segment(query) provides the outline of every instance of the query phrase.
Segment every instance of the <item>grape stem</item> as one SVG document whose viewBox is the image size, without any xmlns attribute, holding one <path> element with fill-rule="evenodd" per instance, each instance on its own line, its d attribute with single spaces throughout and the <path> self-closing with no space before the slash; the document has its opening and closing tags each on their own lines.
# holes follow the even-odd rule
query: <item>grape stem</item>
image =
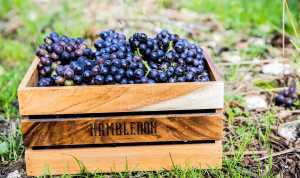
<svg viewBox="0 0 300 178">
<path fill-rule="evenodd" d="M 140 52 L 138 47 L 135 52 L 135 56 L 136 55 L 140 57 L 142 57 L 142 56 Z"/>
<path fill-rule="evenodd" d="M 167 52 L 168 52 L 173 49 L 173 44 L 174 46 L 173 41 L 170 41 L 169 43 Z"/>
<path fill-rule="evenodd" d="M 142 62 L 146 68 L 147 69 L 146 76 L 146 78 L 151 70 L 151 67 L 150 69 L 148 62 L 144 60 L 142 60 Z"/>
<path fill-rule="evenodd" d="M 151 70 L 151 69 L 147 61 L 146 60 L 142 60 L 143 65 L 146 67 L 147 71 L 145 75 L 147 76 L 145 77 L 147 77 L 149 73 Z M 138 47 L 135 52 L 135 56 L 136 55 L 140 57 L 142 57 L 141 53 L 140 52 Z"/>
</svg>

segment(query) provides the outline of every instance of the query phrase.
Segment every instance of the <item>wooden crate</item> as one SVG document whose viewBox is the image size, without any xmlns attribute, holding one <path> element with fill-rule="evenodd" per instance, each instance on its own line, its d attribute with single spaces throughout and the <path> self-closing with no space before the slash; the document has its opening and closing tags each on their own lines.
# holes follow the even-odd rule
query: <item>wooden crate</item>
<svg viewBox="0 0 300 178">
<path fill-rule="evenodd" d="M 89 171 L 100 170 L 104 172 L 126 171 L 126 165 L 129 171 L 171 169 L 174 165 L 187 167 L 210 168 L 220 168 L 222 163 L 223 114 L 222 113 L 223 106 L 224 84 L 210 58 L 206 54 L 206 60 L 212 82 L 202 82 L 116 85 L 89 86 L 47 87 L 36 87 L 38 78 L 37 66 L 38 58 L 33 62 L 19 87 L 18 94 L 20 113 L 22 117 L 21 124 L 24 137 L 26 165 L 27 174 L 31 176 L 41 175 L 49 169 L 52 174 L 75 173 L 79 172 L 79 167 L 76 163 L 76 159 L 80 160 Z"/>
</svg>

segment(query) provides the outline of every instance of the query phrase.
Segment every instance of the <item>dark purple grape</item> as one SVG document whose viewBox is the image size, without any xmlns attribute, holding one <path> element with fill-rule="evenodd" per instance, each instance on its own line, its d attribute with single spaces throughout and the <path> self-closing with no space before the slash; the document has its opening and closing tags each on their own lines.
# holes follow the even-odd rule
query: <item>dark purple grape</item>
<svg viewBox="0 0 300 178">
<path fill-rule="evenodd" d="M 148 80 L 148 78 L 144 76 L 144 77 L 141 78 L 141 83 L 148 83 L 149 78 Z"/>
<path fill-rule="evenodd" d="M 82 73 L 84 69 L 83 65 L 78 62 L 75 62 L 71 63 L 70 67 L 74 70 L 75 74 L 80 74 L 78 75 L 82 74 Z"/>
<path fill-rule="evenodd" d="M 184 77 L 178 77 L 177 82 L 185 82 L 186 81 Z"/>
<path fill-rule="evenodd" d="M 168 82 L 171 83 L 175 83 L 176 81 L 176 79 L 171 77 L 172 78 L 169 78 Z"/>
<path fill-rule="evenodd" d="M 105 83 L 107 84 L 111 84 L 115 81 L 114 80 L 112 75 L 107 75 L 105 78 Z"/>
<path fill-rule="evenodd" d="M 103 65 L 101 66 L 100 67 L 100 74 L 105 75 L 109 73 L 109 71 L 108 67 L 107 67 Z"/>
<path fill-rule="evenodd" d="M 52 86 L 53 85 L 53 81 L 52 78 L 48 77 L 44 77 L 40 78 L 40 79 L 38 83 L 38 86 L 43 87 Z"/>
<path fill-rule="evenodd" d="M 52 70 L 50 66 L 45 66 L 39 71 L 42 76 L 49 76 L 51 74 Z"/>
<path fill-rule="evenodd" d="M 126 78 L 122 78 L 121 82 L 119 83 L 124 84 L 128 84 L 128 80 Z"/>
<path fill-rule="evenodd" d="M 74 71 L 70 68 L 66 68 L 64 72 L 64 78 L 68 80 L 73 79 L 74 75 L 75 75 Z"/>
<path fill-rule="evenodd" d="M 143 77 L 144 75 L 144 71 L 141 69 L 136 69 L 134 72 L 134 77 L 139 78 Z"/>
<path fill-rule="evenodd" d="M 284 99 L 284 103 L 286 107 L 291 107 L 293 104 L 293 100 L 289 97 L 287 97 Z"/>
<path fill-rule="evenodd" d="M 288 97 L 289 95 L 289 90 L 285 90 L 282 92 L 284 97 Z"/>
<path fill-rule="evenodd" d="M 115 74 L 117 75 L 114 75 L 114 80 L 119 83 L 121 82 L 122 78 L 123 77 L 119 74 Z"/>
<path fill-rule="evenodd" d="M 159 72 L 159 76 L 157 77 L 159 77 L 159 81 L 161 82 L 165 82 L 169 79 L 168 78 L 165 72 Z"/>
<path fill-rule="evenodd" d="M 52 64 L 51 60 L 47 57 L 41 57 L 40 60 L 41 63 L 46 66 L 50 66 Z"/>
<path fill-rule="evenodd" d="M 74 83 L 79 85 L 82 84 L 83 80 L 83 77 L 80 75 L 75 75 L 73 79 Z"/>
<path fill-rule="evenodd" d="M 183 67 L 179 66 L 177 68 L 176 66 L 175 73 L 178 77 L 179 76 L 183 75 L 184 71 Z"/>
<path fill-rule="evenodd" d="M 83 79 L 87 82 L 91 80 L 93 75 L 92 76 L 92 72 L 89 70 L 85 70 L 83 73 Z"/>
<path fill-rule="evenodd" d="M 58 55 L 62 54 L 63 52 L 63 47 L 59 44 L 56 43 L 52 45 L 54 46 L 52 47 L 54 52 Z"/>
<path fill-rule="evenodd" d="M 100 74 L 100 67 L 97 65 L 93 67 L 91 71 L 93 76 L 95 76 L 99 74 Z"/>
<path fill-rule="evenodd" d="M 95 79 L 94 81 L 96 85 L 102 85 L 104 82 L 104 77 L 101 75 L 97 75 L 96 74 Z"/>
<path fill-rule="evenodd" d="M 283 104 L 284 103 L 284 99 L 285 99 L 283 95 L 280 94 L 276 96 L 275 100 L 275 104 L 279 106 Z"/>
<path fill-rule="evenodd" d="M 55 79 L 55 83 L 58 85 L 64 85 L 65 79 L 64 77 L 60 76 L 56 76 Z"/>
<path fill-rule="evenodd" d="M 297 89 L 296 86 L 290 86 L 288 89 L 289 94 L 296 93 Z"/>
<path fill-rule="evenodd" d="M 152 69 L 150 72 L 150 77 L 155 80 L 156 79 L 158 78 L 159 73 L 156 69 Z"/>
<path fill-rule="evenodd" d="M 193 72 L 189 72 L 187 73 L 185 79 L 186 77 L 186 81 L 190 81 L 189 82 L 194 80 L 195 75 L 194 74 Z"/>
</svg>

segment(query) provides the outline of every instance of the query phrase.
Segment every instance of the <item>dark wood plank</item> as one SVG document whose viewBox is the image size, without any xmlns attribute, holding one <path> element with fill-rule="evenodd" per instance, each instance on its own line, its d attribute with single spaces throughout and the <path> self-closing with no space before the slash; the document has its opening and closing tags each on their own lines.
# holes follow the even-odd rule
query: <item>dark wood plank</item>
<svg viewBox="0 0 300 178">
<path fill-rule="evenodd" d="M 100 118 L 88 118 L 66 119 L 41 119 L 37 120 L 29 119 L 22 119 L 21 123 L 24 136 L 24 143 L 27 147 L 40 146 L 71 145 L 98 144 L 123 143 L 152 142 L 179 141 L 213 140 L 222 139 L 223 122 L 222 124 L 223 113 L 221 113 L 208 115 L 202 114 L 167 115 L 125 116 L 120 116 Z"/>
</svg>

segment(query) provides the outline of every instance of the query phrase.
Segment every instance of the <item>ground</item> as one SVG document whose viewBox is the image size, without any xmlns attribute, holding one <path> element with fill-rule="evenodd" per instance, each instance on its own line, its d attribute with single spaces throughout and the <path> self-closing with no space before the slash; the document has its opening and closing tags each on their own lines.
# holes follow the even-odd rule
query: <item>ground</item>
<svg viewBox="0 0 300 178">
<path fill-rule="evenodd" d="M 299 135 L 300 125 L 296 123 L 299 119 L 299 102 L 291 109 L 280 107 L 274 105 L 274 98 L 277 92 L 285 88 L 294 80 L 299 84 L 300 65 L 299 60 L 300 51 L 296 47 L 296 38 L 290 33 L 285 36 L 285 45 L 284 52 L 282 47 L 283 41 L 280 24 L 281 3 L 273 3 L 261 14 L 264 1 L 241 5 L 226 0 L 221 2 L 227 4 L 225 12 L 212 1 L 186 1 L 175 2 L 166 0 L 155 1 L 151 0 L 141 1 L 128 0 L 124 1 L 40 1 L 36 0 L 28 1 L 15 0 L 11 2 L 7 1 L 0 1 L 0 177 L 25 176 L 23 156 L 24 150 L 19 125 L 18 105 L 16 95 L 17 87 L 31 61 L 34 57 L 34 50 L 48 32 L 54 30 L 70 36 L 84 36 L 92 40 L 99 30 L 112 28 L 130 35 L 136 31 L 141 31 L 151 34 L 163 28 L 186 37 L 208 50 L 223 77 L 225 84 L 225 121 L 223 148 L 223 168 L 219 170 L 205 170 L 177 168 L 169 172 L 142 172 L 107 175 L 87 173 L 83 173 L 78 176 L 97 177 L 107 176 L 112 177 L 202 177 L 300 177 L 300 142 Z M 295 127 L 296 135 L 294 139 L 280 133 L 287 123 Z M 291 32 L 293 28 L 287 25 L 287 31 Z M 242 8 L 250 6 L 252 10 Z M 231 8 L 237 8 L 233 12 Z M 71 177 L 70 174 L 63 177 Z"/>
</svg>

